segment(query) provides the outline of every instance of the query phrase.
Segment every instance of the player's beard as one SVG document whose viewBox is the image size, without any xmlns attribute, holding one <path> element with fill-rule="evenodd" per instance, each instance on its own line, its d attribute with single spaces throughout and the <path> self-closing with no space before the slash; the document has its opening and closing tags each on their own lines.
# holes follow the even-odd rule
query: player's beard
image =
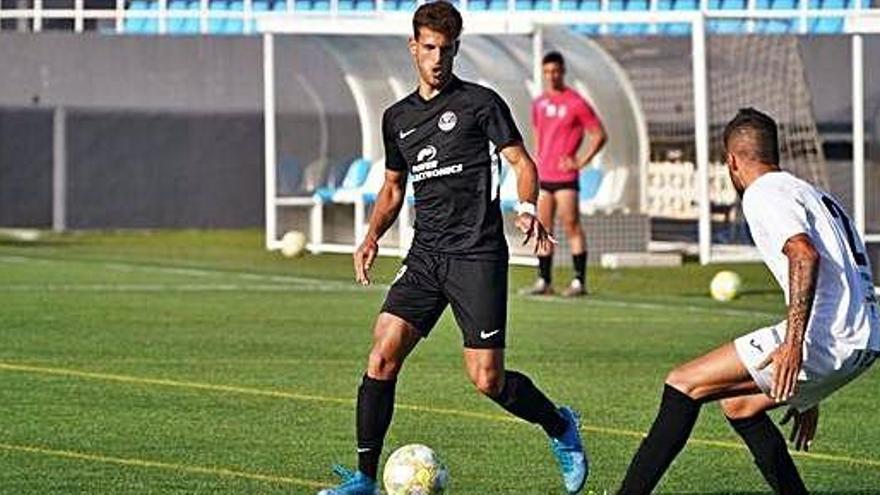
<svg viewBox="0 0 880 495">
<path fill-rule="evenodd" d="M 440 69 L 439 71 L 430 71 L 430 78 L 431 86 L 438 90 L 442 89 L 451 78 L 451 70 Z"/>
<path fill-rule="evenodd" d="M 447 62 L 438 67 L 432 67 L 425 69 L 421 69 L 421 78 L 433 88 L 440 91 L 452 78 L 452 62 Z"/>
</svg>

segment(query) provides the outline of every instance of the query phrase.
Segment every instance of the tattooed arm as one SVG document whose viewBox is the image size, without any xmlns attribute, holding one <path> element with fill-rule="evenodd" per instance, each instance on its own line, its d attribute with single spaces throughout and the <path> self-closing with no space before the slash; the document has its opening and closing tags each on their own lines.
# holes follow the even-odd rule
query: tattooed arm
<svg viewBox="0 0 880 495">
<path fill-rule="evenodd" d="M 789 261 L 789 300 L 786 339 L 774 353 L 764 362 L 763 367 L 772 362 L 774 366 L 774 376 L 771 396 L 778 402 L 788 400 L 794 393 L 803 358 L 802 352 L 804 337 L 811 314 L 816 289 L 819 267 L 819 255 L 807 234 L 798 234 L 788 239 L 782 249 Z"/>
</svg>

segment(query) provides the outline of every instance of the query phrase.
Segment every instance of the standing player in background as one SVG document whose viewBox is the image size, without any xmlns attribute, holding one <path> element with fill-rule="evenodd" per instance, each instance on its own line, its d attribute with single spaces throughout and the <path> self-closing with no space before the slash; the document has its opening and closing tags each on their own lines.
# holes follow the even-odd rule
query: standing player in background
<svg viewBox="0 0 880 495">
<path fill-rule="evenodd" d="M 724 132 L 727 166 L 734 186 L 741 196 L 744 214 L 762 258 L 784 291 L 788 308 L 786 321 L 752 332 L 672 371 L 667 377 L 658 415 L 631 463 L 619 494 L 649 494 L 687 441 L 703 403 L 718 400 L 727 419 L 746 444 L 766 481 L 777 494 L 803 494 L 808 493 L 786 446 L 786 442 L 765 411 L 783 405 L 790 406 L 783 423 L 794 417 L 792 436 L 796 449 L 809 449 L 818 426 L 818 403 L 868 369 L 880 353 L 880 316 L 864 245 L 843 209 L 832 196 L 778 168 L 777 124 L 768 116 L 754 109 L 744 109 L 728 124 Z"/>
<path fill-rule="evenodd" d="M 406 357 L 422 338 L 426 338 L 449 304 L 463 335 L 465 369 L 477 389 L 513 415 L 542 427 L 548 436 L 568 493 L 578 493 L 586 481 L 587 465 L 575 413 L 568 407 L 557 408 L 524 374 L 505 368 L 504 355 L 507 321 L 508 253 L 499 201 L 499 150 L 516 173 L 519 198 L 516 225 L 528 240 L 534 238 L 538 247 L 546 247 L 552 240 L 536 216 L 537 174 L 506 103 L 492 90 L 457 78 L 452 72 L 463 20 L 452 4 L 441 1 L 421 5 L 413 16 L 413 36 L 408 43 L 419 79 L 418 90 L 386 109 L 383 119 L 386 176 L 376 202 L 366 237 L 353 257 L 357 281 L 369 284 L 368 272 L 378 252 L 378 240 L 394 222 L 403 203 L 408 174 L 414 185 L 416 217 L 415 235 L 411 249 L 387 295 L 373 330 L 373 345 L 357 396 L 356 428 L 359 469 L 355 473 L 339 466 L 335 471 L 343 478 L 340 485 L 320 492 L 326 495 L 372 495 L 378 492 L 377 476 L 379 459 L 394 407 L 396 381 Z"/>
<path fill-rule="evenodd" d="M 533 102 L 531 114 L 534 130 L 540 189 L 538 204 L 538 219 L 553 232 L 554 216 L 558 214 L 571 248 L 575 277 L 563 294 L 570 297 L 587 294 L 586 273 L 587 248 L 579 213 L 579 171 L 590 163 L 606 142 L 606 134 L 602 124 L 589 104 L 575 91 L 564 84 L 565 64 L 562 54 L 554 51 L 544 55 L 542 62 L 544 93 Z M 552 267 L 553 247 L 552 243 L 548 249 L 538 250 L 539 276 L 534 285 L 528 292 L 537 295 L 552 294 Z M 585 135 L 589 138 L 586 148 L 582 156 L 576 156 Z"/>
</svg>

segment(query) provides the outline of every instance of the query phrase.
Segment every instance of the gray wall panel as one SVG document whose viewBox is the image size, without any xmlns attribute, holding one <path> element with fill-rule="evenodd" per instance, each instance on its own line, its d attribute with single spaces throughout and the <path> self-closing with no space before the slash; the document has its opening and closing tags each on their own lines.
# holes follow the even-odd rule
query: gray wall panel
<svg viewBox="0 0 880 495">
<path fill-rule="evenodd" d="M 52 226 L 52 111 L 27 111 L 0 109 L 0 226 L 45 227 Z"/>
<path fill-rule="evenodd" d="M 234 228 L 260 225 L 263 217 L 262 122 L 258 115 L 187 115 L 79 112 L 68 116 L 68 225 L 72 228 L 136 228 L 167 227 Z"/>
<path fill-rule="evenodd" d="M 4 33 L 0 37 L 0 105 L 31 105 L 36 97 L 41 105 L 116 108 L 140 110 L 207 111 L 260 111 L 262 107 L 262 60 L 260 39 L 256 37 L 164 37 L 110 36 L 64 33 Z"/>
</svg>

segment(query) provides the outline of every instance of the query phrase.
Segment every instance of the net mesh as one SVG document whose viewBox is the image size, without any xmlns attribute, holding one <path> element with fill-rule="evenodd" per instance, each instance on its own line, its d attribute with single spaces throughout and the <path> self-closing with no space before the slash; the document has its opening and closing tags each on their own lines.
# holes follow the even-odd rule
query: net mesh
<svg viewBox="0 0 880 495">
<path fill-rule="evenodd" d="M 710 161 L 723 162 L 722 132 L 725 125 L 741 107 L 752 106 L 768 113 L 776 119 L 779 126 L 781 165 L 798 176 L 827 187 L 828 175 L 820 139 L 812 109 L 811 98 L 796 37 L 770 36 L 707 36 L 709 99 Z M 638 94 L 648 122 L 652 160 L 695 162 L 693 88 L 690 39 L 627 39 L 619 37 L 601 39 L 601 43 L 627 71 Z"/>
<path fill-rule="evenodd" d="M 880 67 L 877 62 L 880 61 L 880 36 L 874 35 L 864 37 L 865 103 L 865 170 L 866 232 L 870 234 L 880 234 Z M 879 259 L 875 261 L 875 268 L 880 268 L 876 266 Z"/>
</svg>

